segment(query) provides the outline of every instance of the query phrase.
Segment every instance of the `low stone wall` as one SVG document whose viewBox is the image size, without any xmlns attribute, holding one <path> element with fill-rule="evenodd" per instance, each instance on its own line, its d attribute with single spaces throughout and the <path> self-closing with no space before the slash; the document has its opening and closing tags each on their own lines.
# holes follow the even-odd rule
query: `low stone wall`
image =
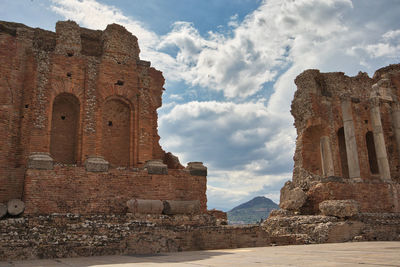
<svg viewBox="0 0 400 267">
<path fill-rule="evenodd" d="M 26 204 L 25 214 L 75 213 L 80 214 L 123 214 L 127 212 L 126 202 L 131 198 L 169 200 L 199 200 L 201 212 L 206 213 L 206 176 L 192 176 L 189 171 L 169 169 L 167 174 L 148 174 L 147 170 L 119 169 L 111 169 L 106 172 L 89 172 L 83 167 L 55 165 L 53 170 L 44 170 L 28 169 L 26 173 L 23 199 Z"/>
<path fill-rule="evenodd" d="M 263 223 L 262 228 L 265 230 L 272 241 L 278 239 L 281 245 L 286 238 L 287 244 L 301 244 L 324 243 L 330 243 L 356 241 L 400 241 L 400 213 L 361 213 L 355 216 L 348 218 L 341 218 L 333 216 L 315 215 L 296 215 L 287 211 L 281 211 L 272 213 L 268 219 Z"/>
<path fill-rule="evenodd" d="M 130 215 L 98 215 L 84 216 L 71 214 L 63 215 L 54 214 L 46 216 L 30 216 L 18 218 L 10 218 L 0 221 L 0 261 L 9 260 L 84 256 L 121 254 L 144 254 L 166 252 L 211 249 L 236 248 L 243 247 L 268 246 L 271 242 L 266 233 L 258 226 L 217 226 L 215 218 L 209 215 L 177 216 L 155 216 L 145 215 L 141 217 Z"/>
</svg>

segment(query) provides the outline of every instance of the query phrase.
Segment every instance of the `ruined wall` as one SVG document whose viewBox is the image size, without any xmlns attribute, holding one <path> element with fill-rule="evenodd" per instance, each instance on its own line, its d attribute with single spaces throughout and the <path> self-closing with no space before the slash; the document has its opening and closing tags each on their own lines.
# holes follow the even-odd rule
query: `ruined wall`
<svg viewBox="0 0 400 267">
<path fill-rule="evenodd" d="M 206 215 L 188 216 L 158 216 L 154 217 L 147 215 L 143 218 L 115 215 L 106 215 L 84 216 L 69 214 L 67 215 L 49 215 L 45 216 L 10 219 L 0 221 L 0 261 L 7 260 L 69 257 L 103 255 L 126 254 L 145 254 L 165 252 L 171 252 L 206 249 L 219 249 L 262 246 L 269 246 L 271 242 L 266 233 L 258 226 L 237 227 L 233 226 L 215 226 L 215 218 Z"/>
<path fill-rule="evenodd" d="M 360 73 L 354 77 L 349 77 L 341 73 L 321 73 L 317 70 L 308 70 L 299 75 L 295 81 L 298 88 L 292 103 L 292 115 L 294 116 L 297 133 L 296 149 L 294 159 L 293 181 L 285 185 L 281 192 L 281 208 L 297 210 L 305 214 L 316 214 L 320 212 L 318 208 L 319 203 L 325 200 L 336 200 L 351 199 L 355 200 L 360 204 L 361 212 L 400 212 L 400 134 L 399 130 L 400 64 L 388 66 L 377 71 L 372 79 L 365 73 Z"/>
<path fill-rule="evenodd" d="M 184 190 L 200 201 L 205 211 L 205 173 L 200 183 L 186 171 L 181 173 L 171 171 L 169 176 L 167 168 L 182 169 L 178 159 L 170 153 L 166 154 L 160 146 L 157 128 L 157 110 L 161 105 L 164 79 L 161 72 L 151 67 L 149 62 L 140 59 L 137 38 L 121 26 L 116 24 L 108 25 L 104 31 L 96 31 L 82 28 L 72 21 L 57 22 L 55 33 L 15 23 L 0 22 L 0 189 L 0 203 L 13 198 L 21 198 L 35 203 L 48 201 L 40 192 L 48 191 L 50 200 L 54 191 L 60 194 L 59 202 L 69 203 L 78 197 L 84 199 L 86 204 L 98 200 L 92 207 L 81 207 L 83 212 L 94 212 L 96 207 L 109 201 L 107 197 L 103 199 L 93 188 L 105 193 L 105 188 L 115 188 L 112 192 L 124 199 L 128 196 L 128 188 L 133 194 L 139 190 L 155 193 L 148 198 L 168 198 L 189 199 L 191 195 L 182 192 L 179 188 L 201 190 L 195 193 L 191 190 Z M 159 158 L 164 164 L 162 182 L 149 183 L 150 175 L 145 179 L 132 170 L 147 168 L 146 162 Z M 60 205 L 58 211 L 67 212 L 66 207 L 76 210 L 74 204 Z M 98 209 L 98 211 L 122 209 L 112 205 Z M 37 209 L 41 212 L 57 212 L 50 207 Z M 99 186 L 95 177 L 108 176 Z M 125 169 L 125 173 L 107 172 L 115 168 Z M 136 186 L 135 190 L 127 185 L 127 176 Z M 50 190 L 54 185 L 58 185 L 57 190 Z M 104 195 L 111 198 L 109 193 Z"/>
<path fill-rule="evenodd" d="M 54 170 L 39 170 L 29 169 L 26 174 L 24 193 L 24 202 L 26 203 L 25 214 L 42 214 L 61 213 L 94 214 L 100 213 L 107 214 L 125 214 L 127 210 L 126 202 L 131 198 L 169 200 L 199 200 L 202 213 L 206 212 L 206 178 L 202 176 L 194 176 L 185 170 L 169 170 L 169 174 L 149 174 L 144 170 L 111 169 L 107 172 L 89 172 L 83 167 L 54 166 Z"/>
</svg>

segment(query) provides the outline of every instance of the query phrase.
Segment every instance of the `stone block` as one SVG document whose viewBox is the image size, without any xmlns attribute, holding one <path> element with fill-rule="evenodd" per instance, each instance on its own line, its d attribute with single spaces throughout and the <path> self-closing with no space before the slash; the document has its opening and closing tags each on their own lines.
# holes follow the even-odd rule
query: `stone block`
<svg viewBox="0 0 400 267">
<path fill-rule="evenodd" d="M 40 169 L 49 170 L 53 169 L 54 162 L 51 156 L 47 153 L 37 152 L 35 152 L 31 154 L 28 159 L 28 168 L 31 169 Z"/>
<path fill-rule="evenodd" d="M 307 197 L 306 193 L 300 188 L 298 187 L 294 187 L 292 183 L 291 182 L 287 182 L 281 190 L 280 204 L 280 208 L 288 210 L 298 211 L 301 207 L 305 204 Z"/>
<path fill-rule="evenodd" d="M 162 160 L 158 160 L 152 160 L 146 161 L 144 168 L 147 169 L 148 174 L 168 174 L 168 169 L 166 164 L 164 164 Z"/>
<path fill-rule="evenodd" d="M 164 208 L 162 200 L 137 199 L 131 199 L 127 201 L 127 203 L 128 211 L 134 214 L 162 214 L 163 208 Z"/>
<path fill-rule="evenodd" d="M 360 207 L 357 201 L 353 200 L 325 200 L 319 204 L 319 208 L 322 214 L 328 216 L 333 216 L 343 218 L 347 217 L 351 217 L 359 214 L 360 210 Z"/>
<path fill-rule="evenodd" d="M 167 201 L 163 201 L 164 206 L 163 213 L 164 214 L 170 215 L 183 214 L 198 214 L 200 211 L 200 202 L 197 200 L 189 201 L 169 200 L 165 200 Z"/>
<path fill-rule="evenodd" d="M 85 162 L 85 165 L 86 171 L 93 172 L 107 172 L 109 167 L 109 162 L 105 161 L 103 157 L 99 156 L 89 156 Z"/>
<path fill-rule="evenodd" d="M 207 176 L 207 166 L 206 168 L 203 164 L 203 162 L 189 162 L 187 167 L 186 168 L 188 171 L 189 169 L 190 174 L 194 176 Z"/>
</svg>

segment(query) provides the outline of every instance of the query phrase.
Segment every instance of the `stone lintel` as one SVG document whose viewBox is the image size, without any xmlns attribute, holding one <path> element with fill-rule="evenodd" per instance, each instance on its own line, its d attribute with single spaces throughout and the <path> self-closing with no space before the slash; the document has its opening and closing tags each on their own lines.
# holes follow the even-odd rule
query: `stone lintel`
<svg viewBox="0 0 400 267">
<path fill-rule="evenodd" d="M 167 165 L 163 163 L 164 162 L 160 159 L 152 159 L 154 160 L 150 160 L 146 161 L 144 168 L 147 169 L 148 174 L 168 174 L 168 169 Z"/>
<path fill-rule="evenodd" d="M 106 161 L 103 157 L 99 156 L 90 156 L 86 159 L 85 164 L 86 171 L 91 172 L 107 172 L 109 167 L 109 162 Z"/>
<path fill-rule="evenodd" d="M 34 152 L 29 156 L 28 161 L 28 168 L 31 169 L 37 169 L 48 170 L 52 170 L 54 165 L 54 161 L 50 155 L 49 153 L 43 152 Z"/>
<path fill-rule="evenodd" d="M 203 165 L 203 162 L 189 162 L 187 167 L 185 168 L 190 171 L 189 172 L 189 173 L 194 176 L 207 176 L 207 167 Z"/>
</svg>

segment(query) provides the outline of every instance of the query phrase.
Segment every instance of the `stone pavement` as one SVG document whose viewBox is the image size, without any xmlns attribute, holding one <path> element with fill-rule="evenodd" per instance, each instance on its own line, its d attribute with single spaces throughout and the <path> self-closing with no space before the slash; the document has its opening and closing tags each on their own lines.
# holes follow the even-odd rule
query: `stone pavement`
<svg viewBox="0 0 400 267">
<path fill-rule="evenodd" d="M 65 267 L 69 266 L 84 267 L 88 266 L 107 267 L 113 266 L 117 267 L 138 266 L 358 266 L 400 266 L 400 242 L 356 242 L 354 243 L 346 243 L 288 246 L 266 247 L 200 251 L 169 253 L 164 253 L 152 255 L 99 256 L 95 257 L 69 258 L 42 260 L 16 261 L 8 262 L 0 262 L 0 267 L 16 267 L 39 266 Z"/>
</svg>

